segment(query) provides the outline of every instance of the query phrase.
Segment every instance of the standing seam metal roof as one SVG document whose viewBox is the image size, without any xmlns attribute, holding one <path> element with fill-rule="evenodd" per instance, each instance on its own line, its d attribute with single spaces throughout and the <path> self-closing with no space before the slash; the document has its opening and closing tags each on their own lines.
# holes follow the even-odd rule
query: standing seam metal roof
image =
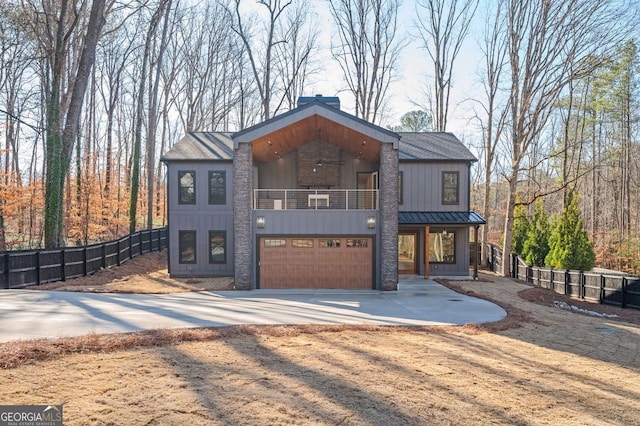
<svg viewBox="0 0 640 426">
<path fill-rule="evenodd" d="M 447 132 L 398 132 L 401 137 L 399 144 L 399 160 L 412 161 L 435 160 L 443 161 L 454 160 L 460 160 L 474 162 L 478 160 L 469 150 L 454 134 Z"/>
<path fill-rule="evenodd" d="M 486 224 L 486 220 L 481 215 L 474 211 L 452 212 L 426 212 L 402 211 L 398 213 L 399 224 L 442 225 L 479 225 Z"/>
<path fill-rule="evenodd" d="M 229 161 L 233 160 L 233 141 L 231 137 L 231 133 L 225 132 L 188 132 L 185 136 L 178 141 L 166 154 L 161 157 L 161 161 L 176 161 L 180 160 L 185 161 Z"/>
<path fill-rule="evenodd" d="M 462 161 L 473 162 L 477 161 L 476 157 L 451 133 L 425 132 L 401 132 L 399 146 L 399 161 Z M 233 161 L 233 145 L 232 132 L 189 132 L 179 141 L 162 157 L 160 161 L 201 161 L 205 160 L 222 161 Z"/>
</svg>

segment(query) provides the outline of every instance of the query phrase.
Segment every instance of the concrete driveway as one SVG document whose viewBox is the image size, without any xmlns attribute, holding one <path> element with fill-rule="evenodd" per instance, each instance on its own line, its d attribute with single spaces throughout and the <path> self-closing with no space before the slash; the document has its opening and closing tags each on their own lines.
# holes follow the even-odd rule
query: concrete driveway
<svg viewBox="0 0 640 426">
<path fill-rule="evenodd" d="M 128 294 L 104 294 L 51 291 L 17 290 L 0 290 L 0 342 L 22 339 L 68 337 L 91 333 L 118 333 L 163 328 L 198 327 L 217 327 L 248 324 L 262 325 L 285 324 L 367 324 L 404 326 L 427 325 L 463 325 L 469 323 L 477 324 L 502 320 L 507 313 L 498 306 L 487 301 L 459 294 L 433 281 L 412 276 L 401 277 L 398 292 L 384 292 L 369 290 L 272 290 L 201 292 L 154 295 Z"/>
</svg>

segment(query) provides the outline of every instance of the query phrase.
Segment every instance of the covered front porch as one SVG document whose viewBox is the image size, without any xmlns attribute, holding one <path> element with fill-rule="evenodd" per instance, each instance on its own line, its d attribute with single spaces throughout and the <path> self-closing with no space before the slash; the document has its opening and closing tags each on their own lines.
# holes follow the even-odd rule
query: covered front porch
<svg viewBox="0 0 640 426">
<path fill-rule="evenodd" d="M 470 260 L 469 243 L 472 228 L 477 242 L 477 227 L 487 222 L 479 214 L 473 211 L 463 212 L 399 212 L 398 253 L 398 274 L 403 275 L 420 275 L 426 278 L 434 276 L 468 276 Z M 474 278 L 477 278 L 477 254 L 474 266 Z"/>
</svg>

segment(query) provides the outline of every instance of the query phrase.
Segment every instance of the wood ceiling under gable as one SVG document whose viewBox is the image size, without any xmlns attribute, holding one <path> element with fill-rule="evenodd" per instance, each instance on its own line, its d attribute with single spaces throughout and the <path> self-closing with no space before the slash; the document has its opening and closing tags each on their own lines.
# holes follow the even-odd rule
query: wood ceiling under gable
<svg viewBox="0 0 640 426">
<path fill-rule="evenodd" d="M 272 161 L 285 156 L 305 144 L 319 139 L 338 147 L 351 156 L 371 162 L 378 162 L 380 157 L 380 141 L 348 127 L 316 114 L 299 121 L 256 139 L 252 143 L 253 156 L 255 161 L 264 163 Z"/>
</svg>

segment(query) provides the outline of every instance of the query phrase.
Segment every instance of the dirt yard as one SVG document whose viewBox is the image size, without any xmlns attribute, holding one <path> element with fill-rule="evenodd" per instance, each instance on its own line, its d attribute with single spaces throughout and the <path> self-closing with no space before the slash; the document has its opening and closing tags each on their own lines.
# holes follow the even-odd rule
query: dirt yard
<svg viewBox="0 0 640 426">
<path fill-rule="evenodd" d="M 0 344 L 0 404 L 64 404 L 65 425 L 226 425 L 230 424 L 363 425 L 637 425 L 640 411 L 640 312 L 580 302 L 485 273 L 481 280 L 445 283 L 458 291 L 493 300 L 509 311 L 507 320 L 482 326 L 409 328 L 316 326 L 294 327 L 233 327 L 221 329 L 174 330 Z M 137 283 L 148 282 L 145 292 L 190 291 L 211 285 L 232 288 L 232 283 L 169 280 L 160 257 L 145 254 L 114 270 L 67 282 L 64 289 L 96 291 L 138 291 Z M 584 309 L 584 313 L 572 311 L 558 301 Z M 618 315 L 609 319 L 595 314 Z"/>
</svg>

